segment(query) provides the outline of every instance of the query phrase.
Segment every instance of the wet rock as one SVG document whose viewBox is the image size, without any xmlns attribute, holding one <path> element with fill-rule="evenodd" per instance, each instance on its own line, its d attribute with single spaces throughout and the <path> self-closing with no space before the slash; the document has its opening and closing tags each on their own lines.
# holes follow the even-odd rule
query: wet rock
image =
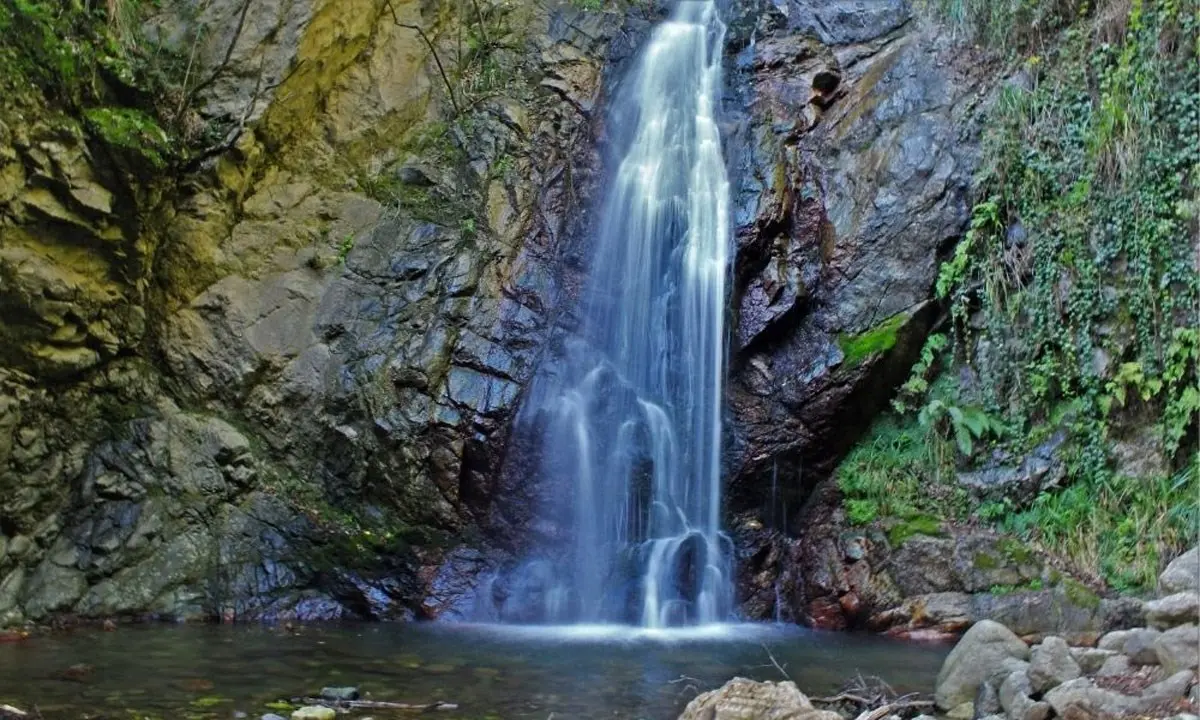
<svg viewBox="0 0 1200 720">
<path fill-rule="evenodd" d="M 261 716 L 260 720 L 286 720 L 286 719 L 276 714 L 268 713 Z"/>
<path fill-rule="evenodd" d="M 336 701 L 345 701 L 356 700 L 360 697 L 358 688 L 350 686 L 328 686 L 321 689 L 320 693 L 320 697 L 325 700 Z"/>
<path fill-rule="evenodd" d="M 734 678 L 718 689 L 701 694 L 688 703 L 678 720 L 711 720 L 717 718 L 732 720 L 822 720 L 836 720 L 841 717 L 837 713 L 815 709 L 805 695 L 791 682 L 757 682 L 741 678 Z"/>
<path fill-rule="evenodd" d="M 1200 626 L 1193 623 L 1172 628 L 1155 638 L 1153 646 L 1158 662 L 1167 673 L 1174 673 L 1184 670 L 1195 670 L 1200 667 Z"/>
<path fill-rule="evenodd" d="M 1159 577 L 1159 589 L 1163 594 L 1168 595 L 1183 592 L 1200 592 L 1200 545 L 1189 550 L 1171 561 Z"/>
<path fill-rule="evenodd" d="M 1000 683 L 1011 673 L 1027 666 L 1026 661 L 1029 657 L 1029 648 L 1013 633 L 1002 625 L 991 621 L 983 621 L 976 624 L 967 632 L 945 660 L 937 678 L 935 696 L 938 708 L 949 709 L 973 700 L 980 685 L 989 681 Z"/>
<path fill-rule="evenodd" d="M 1200 622 L 1200 592 L 1179 592 L 1145 604 L 1147 622 L 1152 628 L 1163 630 L 1184 624 Z"/>
<path fill-rule="evenodd" d="M 1034 692 L 1041 694 L 1065 682 L 1080 677 L 1081 669 L 1077 662 L 1072 658 L 1068 644 L 1062 638 L 1050 636 L 1032 650 L 1028 676 Z"/>
</svg>

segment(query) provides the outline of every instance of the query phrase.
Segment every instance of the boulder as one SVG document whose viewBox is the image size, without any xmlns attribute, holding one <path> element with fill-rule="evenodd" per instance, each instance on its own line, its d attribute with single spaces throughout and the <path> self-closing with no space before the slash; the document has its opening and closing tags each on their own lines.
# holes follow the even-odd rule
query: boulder
<svg viewBox="0 0 1200 720">
<path fill-rule="evenodd" d="M 1170 562 L 1159 578 L 1159 590 L 1164 594 L 1172 594 L 1182 592 L 1200 592 L 1200 546 L 1196 546 Z"/>
<path fill-rule="evenodd" d="M 1086 648 L 1071 648 L 1070 651 L 1073 658 L 1079 666 L 1082 673 L 1089 675 L 1094 674 L 1099 671 L 1105 662 L 1110 658 L 1119 654 L 1116 650 L 1110 650 L 1106 649 L 1085 647 Z"/>
<path fill-rule="evenodd" d="M 1116 652 L 1123 651 L 1126 640 L 1129 638 L 1132 631 L 1128 630 L 1116 630 L 1108 633 L 1102 636 L 1097 644 L 1098 649 L 1109 650 Z"/>
<path fill-rule="evenodd" d="M 1140 700 L 1117 692 L 1096 687 L 1090 679 L 1079 678 L 1064 683 L 1047 693 L 1045 698 L 1059 717 L 1081 720 L 1109 716 L 1118 716 L 1135 711 L 1140 704 Z"/>
<path fill-rule="evenodd" d="M 688 704 L 677 720 L 840 720 L 840 716 L 836 713 L 816 709 L 793 682 L 759 682 L 743 678 L 734 678 L 720 688 L 699 695 Z"/>
<path fill-rule="evenodd" d="M 334 686 L 323 687 L 320 693 L 320 697 L 325 700 L 334 701 L 350 701 L 359 699 L 360 695 L 357 687 L 347 686 L 342 687 Z"/>
<path fill-rule="evenodd" d="M 1032 650 L 1028 676 L 1035 693 L 1043 693 L 1067 681 L 1078 678 L 1082 673 L 1079 664 L 1073 659 L 1068 644 L 1060 637 L 1050 636 Z"/>
<path fill-rule="evenodd" d="M 1027 671 L 1021 671 L 1010 673 L 1001 685 L 998 694 L 1002 707 L 1011 720 L 1046 720 L 1050 715 L 1053 709 L 1045 701 L 1034 701 L 1030 696 L 1033 691 L 1029 681 Z"/>
<path fill-rule="evenodd" d="M 1124 643 L 1123 651 L 1133 664 L 1148 665 L 1159 663 L 1154 649 L 1154 642 L 1161 633 L 1157 630 L 1144 628 L 1132 630 Z"/>
<path fill-rule="evenodd" d="M 1153 704 L 1168 700 L 1174 700 L 1184 697 L 1187 693 L 1193 679 L 1193 674 L 1191 670 L 1182 670 L 1172 674 L 1167 678 L 1146 688 L 1141 695 L 1142 699 L 1148 704 Z"/>
<path fill-rule="evenodd" d="M 337 713 L 333 708 L 322 706 L 306 706 L 293 711 L 291 715 L 291 720 L 335 720 Z"/>
<path fill-rule="evenodd" d="M 1151 627 L 1163 630 L 1171 628 L 1176 626 L 1200 621 L 1200 592 L 1191 591 L 1177 593 L 1146 603 L 1146 620 Z"/>
<path fill-rule="evenodd" d="M 1115 654 L 1105 660 L 1096 674 L 1098 677 L 1108 677 L 1125 675 L 1132 672 L 1132 666 L 1128 657 L 1121 654 Z"/>
<path fill-rule="evenodd" d="M 973 700 L 981 684 L 987 682 L 1000 683 L 1008 674 L 1026 667 L 1029 656 L 1029 647 L 1007 628 L 996 622 L 985 620 L 976 624 L 967 632 L 945 660 L 936 682 L 935 700 L 938 707 L 947 710 Z"/>
<path fill-rule="evenodd" d="M 999 713 L 1002 709 L 995 684 L 991 682 L 985 682 L 980 685 L 973 702 L 974 708 L 973 718 L 979 719 Z"/>
<path fill-rule="evenodd" d="M 1179 626 L 1165 632 L 1155 639 L 1153 647 L 1159 662 L 1167 673 L 1174 673 L 1183 670 L 1194 670 L 1200 667 L 1200 626 L 1193 624 Z"/>
</svg>

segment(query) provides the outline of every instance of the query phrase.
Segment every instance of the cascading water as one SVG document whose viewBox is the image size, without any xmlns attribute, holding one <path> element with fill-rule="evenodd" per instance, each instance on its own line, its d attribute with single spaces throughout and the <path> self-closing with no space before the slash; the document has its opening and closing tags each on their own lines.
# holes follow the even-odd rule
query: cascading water
<svg viewBox="0 0 1200 720">
<path fill-rule="evenodd" d="M 724 324 L 731 224 L 729 190 L 717 118 L 722 90 L 721 64 L 725 29 L 714 2 L 682 1 L 654 32 L 612 107 L 617 164 L 603 211 L 582 308 L 582 328 L 569 344 L 565 369 L 551 388 L 542 388 L 530 402 L 546 421 L 541 471 L 546 477 L 574 479 L 572 553 L 537 594 L 550 622 L 627 622 L 653 628 L 711 623 L 728 619 L 732 608 L 731 543 L 721 532 L 721 424 L 725 347 Z"/>
</svg>

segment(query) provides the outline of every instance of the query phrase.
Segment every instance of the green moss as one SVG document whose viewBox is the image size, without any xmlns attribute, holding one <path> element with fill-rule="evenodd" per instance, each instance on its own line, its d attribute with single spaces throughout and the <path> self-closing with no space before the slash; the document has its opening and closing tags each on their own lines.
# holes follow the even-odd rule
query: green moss
<svg viewBox="0 0 1200 720">
<path fill-rule="evenodd" d="M 1011 538 L 1003 538 L 997 544 L 997 549 L 1002 553 L 1003 557 L 1011 562 L 1020 566 L 1026 566 L 1037 562 L 1036 556 L 1023 543 Z"/>
<path fill-rule="evenodd" d="M 940 520 L 930 515 L 916 515 L 902 521 L 891 528 L 888 532 L 888 539 L 893 548 L 898 547 L 910 538 L 916 535 L 935 536 L 942 534 L 942 524 Z"/>
<path fill-rule="evenodd" d="M 973 558 L 972 562 L 974 569 L 985 570 L 994 570 L 1002 566 L 1000 562 L 995 556 L 988 553 L 977 553 Z"/>
<path fill-rule="evenodd" d="M 118 107 L 101 107 L 87 110 L 84 114 L 90 129 L 109 146 L 139 155 L 144 158 L 156 169 L 163 169 L 167 164 L 167 159 L 171 151 L 170 137 L 153 118 L 141 111 L 132 108 Z"/>
<path fill-rule="evenodd" d="M 896 344 L 898 332 L 910 317 L 906 313 L 900 313 L 888 319 L 871 329 L 861 334 L 855 335 L 842 334 L 837 338 L 844 357 L 844 363 L 850 367 L 857 366 L 870 357 L 891 349 Z"/>
<path fill-rule="evenodd" d="M 1065 578 L 1061 585 L 1069 601 L 1075 605 L 1084 608 L 1093 610 L 1098 608 L 1100 604 L 1100 597 L 1088 587 L 1076 580 L 1069 578 Z"/>
</svg>

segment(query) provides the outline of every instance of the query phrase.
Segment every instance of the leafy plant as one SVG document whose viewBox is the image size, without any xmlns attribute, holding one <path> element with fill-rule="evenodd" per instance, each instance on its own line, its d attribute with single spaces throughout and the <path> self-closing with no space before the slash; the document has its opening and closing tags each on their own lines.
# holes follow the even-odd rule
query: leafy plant
<svg viewBox="0 0 1200 720">
<path fill-rule="evenodd" d="M 961 453 L 968 456 L 973 453 L 974 441 L 989 436 L 1000 437 L 1006 433 L 1006 428 L 1002 422 L 991 416 L 981 408 L 968 406 L 964 407 L 953 405 L 944 400 L 935 398 L 931 400 L 922 408 L 917 421 L 924 427 L 947 427 Z"/>
<path fill-rule="evenodd" d="M 941 333 L 934 333 L 928 337 L 922 348 L 919 358 L 910 372 L 910 377 L 901 387 L 896 398 L 892 400 L 892 406 L 895 411 L 901 414 L 907 413 L 911 406 L 923 400 L 930 387 L 930 378 L 941 351 L 945 349 L 949 343 L 948 337 Z"/>
</svg>

